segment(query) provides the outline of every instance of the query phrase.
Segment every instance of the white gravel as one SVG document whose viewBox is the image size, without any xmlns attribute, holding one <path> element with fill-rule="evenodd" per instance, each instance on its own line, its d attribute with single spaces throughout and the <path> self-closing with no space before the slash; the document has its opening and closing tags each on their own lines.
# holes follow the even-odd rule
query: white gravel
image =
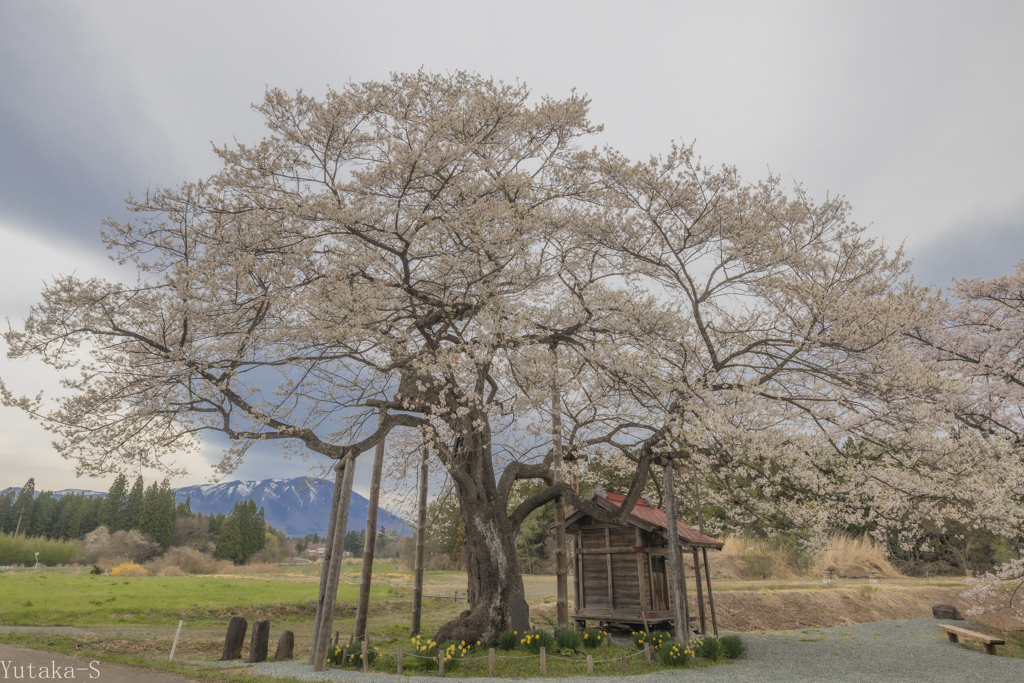
<svg viewBox="0 0 1024 683">
<path fill-rule="evenodd" d="M 846 683 L 919 683 L 923 681 L 956 681 L 1021 683 L 1024 679 L 1024 660 L 983 654 L 949 642 L 937 627 L 938 621 L 933 619 L 913 619 L 816 629 L 741 634 L 748 649 L 744 659 L 703 669 L 686 669 L 638 674 L 626 677 L 637 683 L 668 683 L 674 681 L 777 683 L 829 682 Z M 348 683 L 396 683 L 397 675 L 363 674 L 357 671 L 337 669 L 317 673 L 305 662 L 264 663 L 240 667 L 238 662 L 223 664 L 246 669 L 261 675 L 292 678 L 307 681 L 340 681 Z M 611 683 L 622 676 L 556 679 L 552 677 L 520 679 L 537 683 L 559 681 Z M 486 681 L 491 679 L 475 678 L 464 681 Z"/>
</svg>

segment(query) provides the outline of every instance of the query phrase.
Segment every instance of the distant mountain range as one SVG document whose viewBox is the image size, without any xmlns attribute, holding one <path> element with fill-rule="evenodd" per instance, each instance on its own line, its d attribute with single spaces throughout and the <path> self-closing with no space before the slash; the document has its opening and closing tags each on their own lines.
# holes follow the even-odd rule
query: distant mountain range
<svg viewBox="0 0 1024 683">
<path fill-rule="evenodd" d="M 189 497 L 191 510 L 205 514 L 229 513 L 235 503 L 251 498 L 264 509 L 265 520 L 277 529 L 282 529 L 290 536 L 303 536 L 310 533 L 326 534 L 329 519 L 334 486 L 333 481 L 316 482 L 303 476 L 290 479 L 271 479 L 259 481 L 235 481 L 186 487 L 174 489 L 176 500 L 183 503 Z M 347 530 L 365 530 L 368 510 L 368 500 L 353 490 L 348 517 Z M 396 515 L 379 508 L 377 525 L 404 535 L 411 534 L 411 525 Z M 52 492 L 54 496 L 81 494 L 91 497 L 105 497 L 105 492 L 77 489 L 66 489 Z"/>
<path fill-rule="evenodd" d="M 207 514 L 230 511 L 235 502 L 251 498 L 264 509 L 266 521 L 291 536 L 301 536 L 311 533 L 326 534 L 330 513 L 334 486 L 333 481 L 326 480 L 318 483 L 305 477 L 290 479 L 273 479 L 258 481 L 236 481 L 187 487 L 174 489 L 177 501 L 182 502 L 189 496 L 192 511 Z M 368 510 L 368 500 L 353 490 L 349 510 L 347 530 L 365 530 Z M 411 533 L 409 523 L 384 509 L 378 509 L 378 525 L 405 535 Z"/>
</svg>

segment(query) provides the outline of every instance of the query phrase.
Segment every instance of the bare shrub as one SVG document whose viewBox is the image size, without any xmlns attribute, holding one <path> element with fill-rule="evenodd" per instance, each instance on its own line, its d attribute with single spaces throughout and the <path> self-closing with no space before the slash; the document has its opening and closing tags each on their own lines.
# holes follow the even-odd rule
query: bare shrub
<svg viewBox="0 0 1024 683">
<path fill-rule="evenodd" d="M 177 517 L 172 532 L 170 542 L 170 547 L 184 547 L 193 548 L 203 553 L 212 551 L 214 536 L 210 531 L 208 518 L 201 515 Z"/>
<path fill-rule="evenodd" d="M 127 560 L 136 563 L 141 563 L 152 557 L 159 549 L 159 544 L 152 541 L 149 536 L 136 530 L 120 531 L 111 534 L 106 526 L 101 526 L 85 536 L 81 542 L 83 558 L 87 564 L 97 564 L 103 568 L 103 564 L 99 560 L 103 558 L 116 558 L 120 560 L 119 564 Z"/>
<path fill-rule="evenodd" d="M 210 556 L 189 547 L 172 547 L 163 555 L 149 563 L 150 570 L 161 575 L 168 575 L 162 573 L 165 568 L 173 567 L 178 569 L 182 575 L 205 575 L 217 573 L 217 562 Z"/>
</svg>

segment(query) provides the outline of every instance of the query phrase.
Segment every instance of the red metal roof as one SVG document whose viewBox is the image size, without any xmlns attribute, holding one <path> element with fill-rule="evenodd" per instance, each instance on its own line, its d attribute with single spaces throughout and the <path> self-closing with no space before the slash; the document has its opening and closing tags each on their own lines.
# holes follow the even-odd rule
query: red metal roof
<svg viewBox="0 0 1024 683">
<path fill-rule="evenodd" d="M 631 512 L 630 520 L 636 519 L 663 531 L 667 531 L 667 514 L 661 510 L 651 507 L 644 498 L 640 498 Z M 723 541 L 711 537 L 677 520 L 677 529 L 679 539 L 692 546 L 715 548 L 720 550 L 724 545 Z M 596 501 L 604 500 L 615 508 L 621 507 L 625 499 L 624 495 L 608 492 L 603 495 L 595 494 L 591 500 Z"/>
</svg>

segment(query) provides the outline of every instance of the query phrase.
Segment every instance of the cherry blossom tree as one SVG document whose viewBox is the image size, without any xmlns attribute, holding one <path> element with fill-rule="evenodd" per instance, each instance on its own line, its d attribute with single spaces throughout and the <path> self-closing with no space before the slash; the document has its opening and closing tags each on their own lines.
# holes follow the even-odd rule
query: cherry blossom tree
<svg viewBox="0 0 1024 683">
<path fill-rule="evenodd" d="M 956 390 L 948 393 L 942 406 L 959 440 L 973 442 L 975 449 L 996 464 L 996 476 L 990 481 L 989 498 L 985 505 L 984 526 L 1002 535 L 1013 543 L 1018 554 L 1024 551 L 1024 539 L 1020 531 L 1024 518 L 1024 360 L 1024 264 L 1023 260 L 1013 273 L 992 279 L 965 279 L 954 282 L 949 311 L 938 324 L 915 330 L 910 335 L 921 344 L 929 356 L 944 365 L 948 374 L 956 378 Z M 971 582 L 972 586 L 966 596 L 976 602 L 975 612 L 981 610 L 985 602 L 992 606 L 998 605 L 1002 586 L 1010 587 L 1005 602 L 1018 618 L 1024 622 L 1024 603 L 1019 596 L 1024 583 L 1024 560 L 1016 559 Z M 969 519 L 976 520 L 980 515 L 972 514 Z"/>
<path fill-rule="evenodd" d="M 815 204 L 799 186 L 789 198 L 774 178 L 747 185 L 733 168 L 706 169 L 687 146 L 640 164 L 581 145 L 601 129 L 589 121 L 585 97 L 531 99 L 529 89 L 461 73 L 441 77 L 421 72 L 329 91 L 322 99 L 270 90 L 257 108 L 270 132 L 259 144 L 217 148 L 224 169 L 209 178 L 129 199 L 135 221 L 107 221 L 106 244 L 133 273 L 134 284 L 62 277 L 50 284 L 22 328 L 5 334 L 12 357 L 41 359 L 63 373 L 66 393 L 50 401 L 2 388 L 4 404 L 23 409 L 56 434 L 56 448 L 88 475 L 149 465 L 177 471 L 173 457 L 215 431 L 232 440 L 218 468 L 229 473 L 252 444 L 266 440 L 338 461 L 368 451 L 383 439 L 424 441 L 450 477 L 463 519 L 470 613 L 442 627 L 436 639 L 493 640 L 507 624 L 512 597 L 524 589 L 513 543 L 517 528 L 532 511 L 557 497 L 610 523 L 623 520 L 646 485 L 651 464 L 695 465 L 715 482 L 708 501 L 787 529 L 821 526 L 837 518 L 870 517 L 884 527 L 927 505 L 957 506 L 986 490 L 981 480 L 962 487 L 963 451 L 936 438 L 929 406 L 946 387 L 933 359 L 914 357 L 908 331 L 933 325 L 942 308 L 933 294 L 908 280 L 904 258 L 865 238 L 841 197 Z M 635 472 L 622 510 L 614 515 L 579 497 L 554 469 L 553 412 L 560 418 L 566 470 L 595 453 L 612 453 Z M 522 480 L 543 480 L 549 486 L 512 506 L 509 497 Z M 872 446 L 870 457 L 842 446 L 850 435 Z M 980 456 L 979 479 L 994 474 Z"/>
</svg>

